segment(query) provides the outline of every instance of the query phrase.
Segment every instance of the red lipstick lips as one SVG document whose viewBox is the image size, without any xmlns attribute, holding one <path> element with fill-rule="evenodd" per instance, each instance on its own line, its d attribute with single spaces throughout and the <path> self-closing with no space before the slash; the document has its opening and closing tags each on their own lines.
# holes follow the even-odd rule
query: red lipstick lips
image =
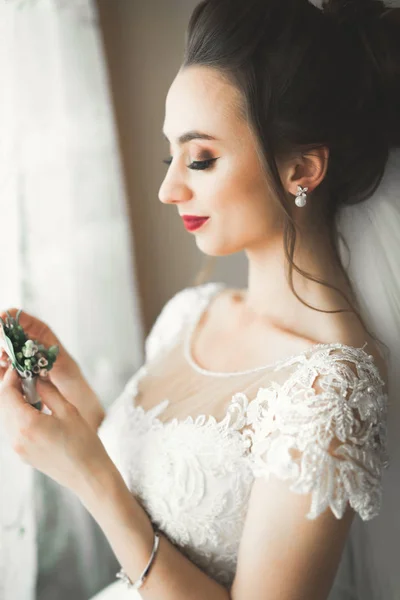
<svg viewBox="0 0 400 600">
<path fill-rule="evenodd" d="M 196 230 L 204 224 L 209 218 L 210 217 L 200 217 L 188 215 L 183 215 L 182 217 L 184 224 L 185 228 L 190 231 L 192 231 Z"/>
</svg>

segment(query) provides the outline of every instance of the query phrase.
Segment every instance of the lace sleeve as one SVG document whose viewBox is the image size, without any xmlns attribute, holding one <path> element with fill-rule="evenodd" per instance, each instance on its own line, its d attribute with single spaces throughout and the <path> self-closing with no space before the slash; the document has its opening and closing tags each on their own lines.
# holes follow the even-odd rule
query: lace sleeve
<svg viewBox="0 0 400 600">
<path fill-rule="evenodd" d="M 256 397 L 249 405 L 247 413 L 248 432 L 251 439 L 250 462 L 255 477 L 273 475 L 290 482 L 290 489 L 297 493 L 310 493 L 311 503 L 307 518 L 314 519 L 329 506 L 336 518 L 342 518 L 348 501 L 363 520 L 368 520 L 380 513 L 382 486 L 382 469 L 389 465 L 387 450 L 387 394 L 383 389 L 385 385 L 373 360 L 361 349 L 347 347 L 331 355 L 331 349 L 307 360 L 282 386 L 274 385 L 270 388 L 260 388 Z"/>
</svg>

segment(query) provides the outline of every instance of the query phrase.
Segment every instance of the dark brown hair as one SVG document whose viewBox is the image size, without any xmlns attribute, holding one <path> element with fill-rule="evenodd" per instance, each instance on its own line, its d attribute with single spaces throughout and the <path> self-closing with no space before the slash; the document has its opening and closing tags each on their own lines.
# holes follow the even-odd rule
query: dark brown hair
<svg viewBox="0 0 400 600">
<path fill-rule="evenodd" d="M 400 145 L 400 30 L 399 9 L 388 9 L 381 0 L 328 0 L 321 9 L 304 0 L 203 0 L 194 9 L 188 26 L 182 69 L 192 66 L 205 66 L 215 69 L 239 90 L 243 103 L 243 112 L 258 138 L 267 178 L 284 215 L 284 248 L 289 267 L 289 281 L 292 291 L 303 304 L 320 312 L 352 312 L 348 309 L 323 311 L 304 302 L 295 291 L 293 284 L 293 269 L 307 278 L 338 291 L 347 301 L 364 326 L 368 330 L 359 312 L 341 290 L 297 267 L 293 259 L 296 241 L 296 228 L 292 215 L 293 196 L 287 195 L 280 178 L 276 161 L 292 156 L 308 154 L 318 147 L 327 146 L 330 152 L 328 167 L 324 180 L 312 194 L 310 200 L 319 211 L 318 217 L 330 232 L 328 242 L 333 249 L 339 266 L 352 289 L 350 280 L 341 262 L 338 248 L 339 236 L 336 227 L 336 219 L 340 205 L 360 202 L 370 197 L 379 185 L 383 176 L 390 149 Z M 194 281 L 198 285 L 207 274 L 207 265 Z"/>
</svg>

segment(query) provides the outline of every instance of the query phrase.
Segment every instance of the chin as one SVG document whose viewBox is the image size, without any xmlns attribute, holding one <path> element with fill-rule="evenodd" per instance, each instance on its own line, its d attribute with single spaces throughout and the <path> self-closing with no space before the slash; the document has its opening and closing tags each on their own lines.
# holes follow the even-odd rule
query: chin
<svg viewBox="0 0 400 600">
<path fill-rule="evenodd" d="M 237 247 L 231 246 L 227 244 L 221 245 L 213 245 L 204 240 L 197 239 L 197 245 L 200 251 L 204 254 L 213 257 L 222 257 L 231 255 L 242 251 L 244 249 L 241 247 Z"/>
</svg>

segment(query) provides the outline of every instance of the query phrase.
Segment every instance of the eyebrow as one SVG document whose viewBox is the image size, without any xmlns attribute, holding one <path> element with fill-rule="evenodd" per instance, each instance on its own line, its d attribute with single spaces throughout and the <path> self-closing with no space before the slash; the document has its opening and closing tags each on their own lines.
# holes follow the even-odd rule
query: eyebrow
<svg viewBox="0 0 400 600">
<path fill-rule="evenodd" d="M 195 130 L 192 130 L 180 135 L 177 141 L 179 145 L 182 145 L 194 139 L 216 140 L 218 139 L 208 134 L 203 133 Z M 169 142 L 169 140 L 163 130 L 163 135 L 165 139 Z"/>
</svg>

